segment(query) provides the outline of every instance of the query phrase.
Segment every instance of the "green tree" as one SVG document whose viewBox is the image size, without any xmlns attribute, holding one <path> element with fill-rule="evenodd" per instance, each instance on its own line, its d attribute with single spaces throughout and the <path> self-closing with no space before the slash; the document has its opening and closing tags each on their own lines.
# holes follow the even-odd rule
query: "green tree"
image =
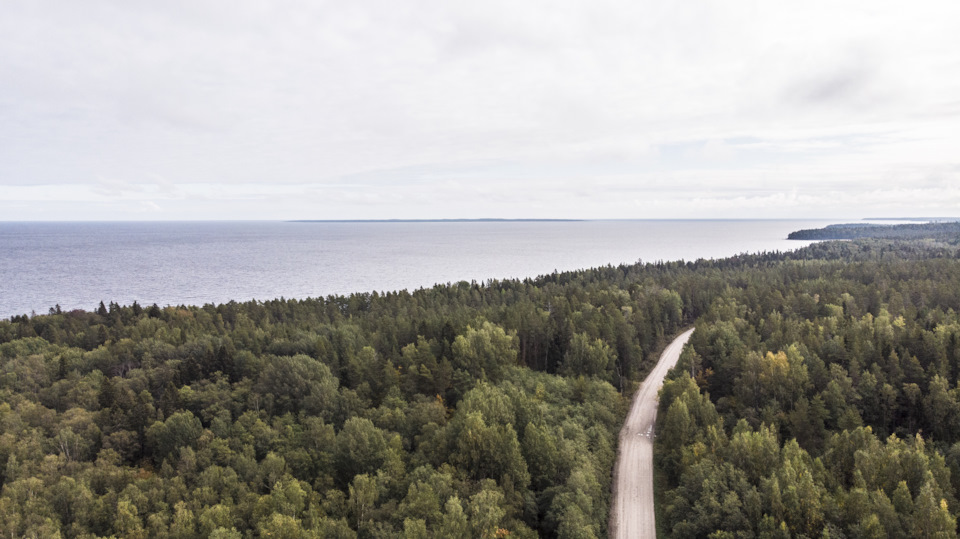
<svg viewBox="0 0 960 539">
<path fill-rule="evenodd" d="M 169 455 L 174 454 L 184 447 L 194 447 L 203 431 L 201 421 L 188 411 L 174 413 L 163 422 L 155 422 L 146 432 L 147 445 L 148 449 L 153 456 L 158 465 Z"/>
<path fill-rule="evenodd" d="M 600 339 L 590 340 L 586 333 L 577 333 L 572 336 L 568 345 L 561 367 L 561 373 L 567 376 L 574 376 L 579 375 L 599 377 L 606 380 L 610 379 L 610 371 L 617 361 L 616 352 L 608 345 Z"/>
<path fill-rule="evenodd" d="M 453 366 L 469 373 L 473 378 L 480 379 L 488 378 L 494 381 L 502 379 L 505 366 L 515 365 L 517 361 L 517 345 L 515 333 L 508 334 L 502 327 L 484 321 L 479 329 L 468 327 L 466 333 L 457 337 L 452 346 Z"/>
</svg>

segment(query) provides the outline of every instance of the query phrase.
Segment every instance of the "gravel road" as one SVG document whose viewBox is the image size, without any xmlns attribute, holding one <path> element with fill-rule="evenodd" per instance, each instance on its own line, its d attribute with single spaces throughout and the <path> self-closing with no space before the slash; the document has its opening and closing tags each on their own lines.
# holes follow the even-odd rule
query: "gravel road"
<svg viewBox="0 0 960 539">
<path fill-rule="evenodd" d="M 679 336 L 664 350 L 657 364 L 636 393 L 629 413 L 619 438 L 619 452 L 613 483 L 613 502 L 611 506 L 610 536 L 615 538 L 643 539 L 656 537 L 654 502 L 653 461 L 653 443 L 658 393 L 667 371 L 675 365 L 685 344 L 693 332 L 692 328 Z"/>
</svg>

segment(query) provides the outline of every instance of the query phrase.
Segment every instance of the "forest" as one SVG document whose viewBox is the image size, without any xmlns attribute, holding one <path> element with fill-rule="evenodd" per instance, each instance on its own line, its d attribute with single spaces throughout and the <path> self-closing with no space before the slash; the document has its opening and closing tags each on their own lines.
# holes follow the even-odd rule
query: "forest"
<svg viewBox="0 0 960 539">
<path fill-rule="evenodd" d="M 91 312 L 54 309 L 43 315 L 14 317 L 0 324 L 0 533 L 5 537 L 601 537 L 606 535 L 612 466 L 632 380 L 639 380 L 660 343 L 688 321 L 680 294 L 663 286 L 683 264 L 612 268 L 545 276 L 535 280 L 452 284 L 414 291 L 185 307 L 102 304 Z"/>
<path fill-rule="evenodd" d="M 676 368 L 669 374 L 661 393 L 656 458 L 661 471 L 663 534 L 672 537 L 919 537 L 956 537 L 960 473 L 960 267 L 956 250 L 874 242 L 821 244 L 805 249 L 806 259 L 769 266 L 726 271 L 731 284 L 696 322 L 696 329 Z M 843 253 L 837 258 L 817 254 L 829 250 Z"/>
<path fill-rule="evenodd" d="M 888 225 L 865 223 L 837 224 L 815 229 L 805 229 L 792 232 L 788 235 L 788 239 L 799 240 L 848 240 L 869 238 L 876 239 L 901 240 L 923 240 L 957 244 L 960 239 L 960 221 L 946 222 L 914 223 L 905 224 Z"/>
<path fill-rule="evenodd" d="M 605 537 L 617 437 L 631 394 L 669 337 L 693 323 L 697 329 L 661 394 L 656 456 L 661 475 L 660 519 L 663 535 L 677 537 L 955 537 L 960 459 L 960 265 L 955 245 L 862 240 L 816 244 L 793 252 L 734 256 L 728 259 L 645 263 L 545 275 L 535 279 L 446 284 L 426 289 L 308 299 L 166 307 L 103 303 L 92 311 L 60 311 L 0 321 L 0 535 L 7 537 L 542 537 Z"/>
</svg>

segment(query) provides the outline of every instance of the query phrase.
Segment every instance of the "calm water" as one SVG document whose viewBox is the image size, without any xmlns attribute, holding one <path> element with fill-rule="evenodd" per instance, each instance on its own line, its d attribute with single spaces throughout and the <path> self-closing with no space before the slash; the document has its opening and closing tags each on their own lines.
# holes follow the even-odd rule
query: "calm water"
<svg viewBox="0 0 960 539">
<path fill-rule="evenodd" d="M 736 253 L 794 249 L 809 243 L 784 240 L 790 230 L 823 226 L 827 221 L 782 221 L 644 221 L 337 223 L 248 222 L 40 223 L 0 223 L 0 318 L 30 312 L 44 313 L 56 303 L 64 309 L 94 309 L 101 300 L 150 305 L 220 303 L 235 300 L 314 297 L 362 291 L 412 289 L 440 283 L 496 278 L 531 277 L 550 272 L 632 262 L 725 257 Z"/>
</svg>

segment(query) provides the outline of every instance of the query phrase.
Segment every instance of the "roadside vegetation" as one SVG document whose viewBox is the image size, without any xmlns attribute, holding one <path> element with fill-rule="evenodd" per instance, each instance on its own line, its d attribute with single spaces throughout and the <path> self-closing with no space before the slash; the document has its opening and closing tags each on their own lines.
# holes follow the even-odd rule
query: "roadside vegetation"
<svg viewBox="0 0 960 539">
<path fill-rule="evenodd" d="M 731 284 L 700 319 L 687 349 L 662 390 L 658 420 L 657 460 L 669 485 L 663 499 L 664 528 L 673 537 L 956 537 L 960 480 L 960 262 L 955 251 L 919 248 L 910 244 L 868 243 L 832 244 L 810 246 L 799 260 L 727 271 Z"/>
</svg>

